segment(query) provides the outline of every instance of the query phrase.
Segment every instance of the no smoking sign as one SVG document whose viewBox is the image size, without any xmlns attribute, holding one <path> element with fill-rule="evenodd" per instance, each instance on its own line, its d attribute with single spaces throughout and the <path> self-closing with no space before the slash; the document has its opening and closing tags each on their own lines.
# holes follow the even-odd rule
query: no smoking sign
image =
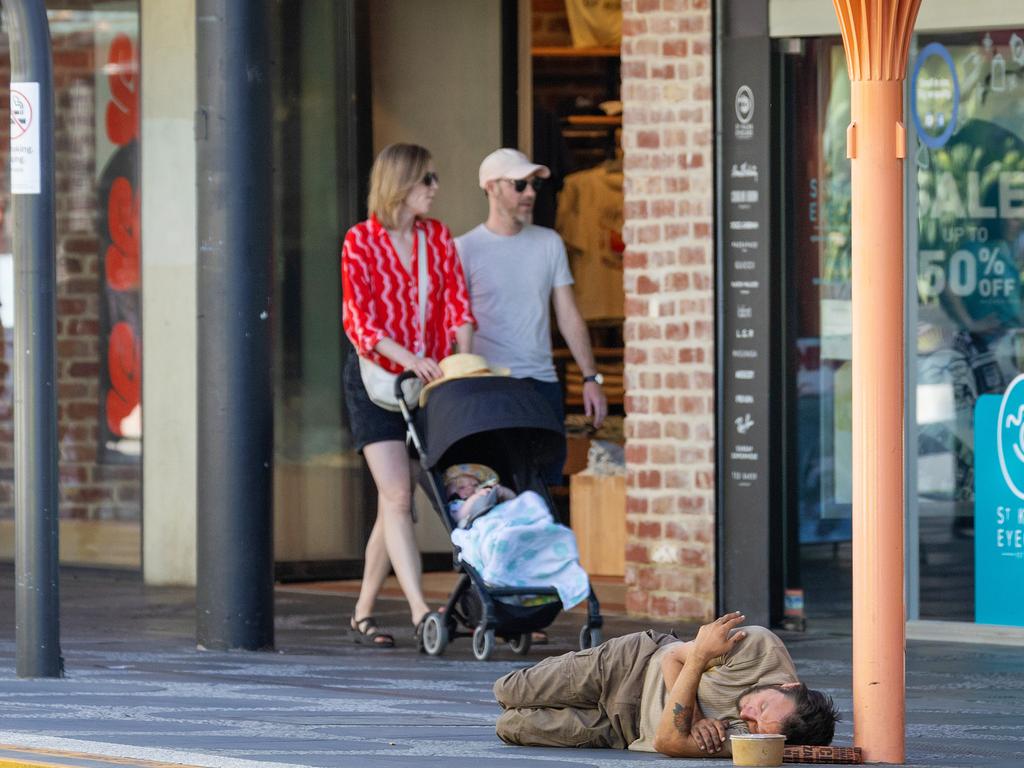
<svg viewBox="0 0 1024 768">
<path fill-rule="evenodd" d="M 39 100 L 39 84 L 35 82 L 12 82 L 10 92 L 10 144 L 11 190 L 12 194 L 39 194 L 41 190 L 41 163 L 38 116 Z"/>
<path fill-rule="evenodd" d="M 10 95 L 11 139 L 15 140 L 20 138 L 28 132 L 33 120 L 33 111 L 31 102 L 20 92 L 12 89 Z"/>
</svg>

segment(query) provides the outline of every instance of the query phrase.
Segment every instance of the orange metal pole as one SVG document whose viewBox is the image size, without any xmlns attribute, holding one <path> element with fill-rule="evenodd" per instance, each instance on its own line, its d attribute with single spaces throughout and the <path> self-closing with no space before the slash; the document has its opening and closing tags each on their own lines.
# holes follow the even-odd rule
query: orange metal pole
<svg viewBox="0 0 1024 768">
<path fill-rule="evenodd" d="M 851 83 L 851 124 L 848 130 L 848 154 L 851 159 L 853 312 L 853 663 L 854 741 L 869 762 L 902 763 L 905 758 L 904 446 L 904 267 L 903 164 L 907 149 L 903 122 L 903 91 L 909 42 L 920 0 L 833 0 L 842 31 Z"/>
<path fill-rule="evenodd" d="M 853 322 L 853 646 L 854 739 L 869 761 L 904 763 L 904 684 L 905 615 L 904 596 L 904 447 L 903 443 L 904 299 L 902 161 L 897 153 L 902 113 L 901 81 L 855 81 L 851 87 L 853 125 L 849 142 L 852 146 Z"/>
</svg>

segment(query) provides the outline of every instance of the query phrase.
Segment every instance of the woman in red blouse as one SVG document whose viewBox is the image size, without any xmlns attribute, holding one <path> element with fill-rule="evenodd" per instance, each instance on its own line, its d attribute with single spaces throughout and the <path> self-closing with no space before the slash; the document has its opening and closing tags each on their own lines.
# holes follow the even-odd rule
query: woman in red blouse
<svg viewBox="0 0 1024 768">
<path fill-rule="evenodd" d="M 438 188 L 438 177 L 428 150 L 415 144 L 392 144 L 380 152 L 371 171 L 368 205 L 372 217 L 351 228 L 346 235 L 341 256 L 344 330 L 358 353 L 391 372 L 414 371 L 424 383 L 442 376 L 437 361 L 453 351 L 469 352 L 474 324 L 461 265 L 449 229 L 439 221 L 426 217 Z M 421 586 L 421 562 L 414 536 L 411 508 L 414 476 L 418 466 L 411 458 L 405 443 L 405 422 L 400 414 L 379 407 L 370 400 L 361 378 L 357 356 L 348 355 L 343 374 L 346 404 L 355 446 L 364 454 L 378 492 L 377 517 L 366 548 L 362 586 L 350 624 L 352 639 L 379 647 L 393 647 L 395 638 L 379 629 L 372 614 L 378 593 L 392 566 L 410 607 L 412 621 L 419 635 L 423 619 L 429 611 Z M 425 242 L 429 283 L 424 327 L 420 333 L 418 257 L 421 237 Z"/>
</svg>

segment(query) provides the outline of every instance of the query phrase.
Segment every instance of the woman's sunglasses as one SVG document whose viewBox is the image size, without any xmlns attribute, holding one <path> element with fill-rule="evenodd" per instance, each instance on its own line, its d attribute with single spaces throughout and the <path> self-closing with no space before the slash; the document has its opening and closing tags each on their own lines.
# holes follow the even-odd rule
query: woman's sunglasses
<svg viewBox="0 0 1024 768">
<path fill-rule="evenodd" d="M 422 179 L 422 184 L 427 187 L 430 187 L 435 184 L 439 184 L 439 177 L 437 173 L 433 171 L 428 171 Z"/>
<path fill-rule="evenodd" d="M 530 180 L 524 179 L 502 179 L 505 181 L 509 182 L 517 193 L 523 193 L 528 185 L 532 187 L 535 191 L 539 191 L 543 185 L 543 179 L 539 178 L 535 178 Z"/>
</svg>

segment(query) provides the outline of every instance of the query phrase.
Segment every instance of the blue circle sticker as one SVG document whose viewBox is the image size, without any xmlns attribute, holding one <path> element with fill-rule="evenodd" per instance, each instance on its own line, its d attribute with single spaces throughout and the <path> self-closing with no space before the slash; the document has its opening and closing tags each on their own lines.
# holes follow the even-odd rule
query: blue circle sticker
<svg viewBox="0 0 1024 768">
<path fill-rule="evenodd" d="M 1011 383 L 1002 397 L 997 426 L 997 449 L 1000 468 L 1005 482 L 1010 490 L 1019 498 L 1024 499 L 1024 374 L 1020 374 Z"/>
<path fill-rule="evenodd" d="M 960 88 L 955 66 L 951 55 L 945 46 L 934 41 L 921 50 L 916 61 L 911 82 L 911 112 L 913 121 L 921 142 L 933 149 L 941 148 L 952 136 L 956 126 L 960 97 Z"/>
</svg>

